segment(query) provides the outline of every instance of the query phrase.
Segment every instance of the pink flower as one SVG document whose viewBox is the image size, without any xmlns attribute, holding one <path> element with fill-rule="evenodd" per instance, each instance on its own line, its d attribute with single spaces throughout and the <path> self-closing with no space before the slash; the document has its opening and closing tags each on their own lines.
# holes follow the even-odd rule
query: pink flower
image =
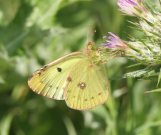
<svg viewBox="0 0 161 135">
<path fill-rule="evenodd" d="M 146 13 L 146 10 L 144 6 L 143 5 L 143 0 L 118 0 L 118 2 L 117 3 L 121 10 L 123 12 L 129 15 L 136 16 L 134 15 L 140 16 L 141 13 Z"/>
<path fill-rule="evenodd" d="M 102 37 L 106 39 L 104 44 L 103 45 L 109 48 L 126 48 L 127 46 L 119 37 L 114 34 L 110 32 L 109 33 L 108 32 L 109 36 L 103 36 L 105 37 Z"/>
</svg>

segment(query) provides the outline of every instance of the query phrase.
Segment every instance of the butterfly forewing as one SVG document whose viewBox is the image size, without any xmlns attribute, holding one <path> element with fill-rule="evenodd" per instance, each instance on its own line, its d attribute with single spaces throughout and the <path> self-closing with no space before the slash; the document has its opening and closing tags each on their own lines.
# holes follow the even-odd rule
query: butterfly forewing
<svg viewBox="0 0 161 135">
<path fill-rule="evenodd" d="M 108 94 L 108 83 L 106 77 L 102 72 L 101 68 L 100 67 L 90 63 L 88 59 L 84 60 L 81 60 L 77 66 L 76 64 L 69 75 L 70 79 L 70 81 L 69 81 L 65 91 L 65 98 L 67 105 L 71 108 L 79 110 L 84 110 L 92 108 L 98 105 L 103 103 L 107 100 Z"/>
<path fill-rule="evenodd" d="M 32 90 L 39 94 L 40 94 L 47 97 L 59 100 L 63 100 L 64 98 L 64 90 L 66 86 L 68 81 L 67 81 L 69 74 L 74 66 L 83 58 L 84 58 L 84 55 L 80 52 L 75 52 L 77 53 L 72 53 L 61 58 L 45 66 L 39 70 L 34 73 L 33 73 L 32 77 L 28 80 L 28 84 Z"/>
</svg>

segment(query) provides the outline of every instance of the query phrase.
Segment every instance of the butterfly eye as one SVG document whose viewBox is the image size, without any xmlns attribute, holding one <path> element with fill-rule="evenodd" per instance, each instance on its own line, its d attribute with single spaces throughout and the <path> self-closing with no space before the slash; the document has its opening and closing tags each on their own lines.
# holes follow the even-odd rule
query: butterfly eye
<svg viewBox="0 0 161 135">
<path fill-rule="evenodd" d="M 62 69 L 58 67 L 57 70 L 59 73 L 60 71 L 61 73 Z"/>
</svg>

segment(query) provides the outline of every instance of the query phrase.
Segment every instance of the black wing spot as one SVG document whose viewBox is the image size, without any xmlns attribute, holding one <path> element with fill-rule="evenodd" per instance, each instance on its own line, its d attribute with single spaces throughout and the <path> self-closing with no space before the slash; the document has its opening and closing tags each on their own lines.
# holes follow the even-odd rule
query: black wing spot
<svg viewBox="0 0 161 135">
<path fill-rule="evenodd" d="M 57 71 L 60 72 L 62 71 L 62 68 L 58 67 L 57 66 Z"/>
<path fill-rule="evenodd" d="M 56 89 L 57 91 L 59 87 L 57 85 Z"/>
</svg>

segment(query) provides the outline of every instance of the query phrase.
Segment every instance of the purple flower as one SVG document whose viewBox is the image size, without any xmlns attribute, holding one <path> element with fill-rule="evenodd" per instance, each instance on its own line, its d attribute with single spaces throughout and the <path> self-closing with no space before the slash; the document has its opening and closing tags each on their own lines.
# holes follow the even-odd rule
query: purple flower
<svg viewBox="0 0 161 135">
<path fill-rule="evenodd" d="M 132 16 L 136 15 L 140 16 L 140 13 L 145 13 L 146 11 L 145 7 L 143 5 L 143 0 L 118 0 L 118 2 L 117 3 L 121 10 L 123 12 L 129 15 L 133 15 Z"/>
<path fill-rule="evenodd" d="M 104 44 L 103 45 L 109 48 L 123 48 L 127 47 L 127 46 L 119 37 L 114 34 L 110 32 L 108 34 L 110 35 L 102 37 L 106 39 Z"/>
</svg>

